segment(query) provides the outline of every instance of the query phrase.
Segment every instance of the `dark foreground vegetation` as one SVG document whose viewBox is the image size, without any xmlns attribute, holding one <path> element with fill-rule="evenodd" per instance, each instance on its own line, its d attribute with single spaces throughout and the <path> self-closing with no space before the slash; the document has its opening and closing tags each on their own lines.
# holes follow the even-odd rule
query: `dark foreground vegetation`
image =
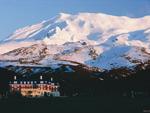
<svg viewBox="0 0 150 113">
<path fill-rule="evenodd" d="M 79 97 L 68 97 L 48 98 L 40 98 L 36 99 L 28 98 L 29 99 L 22 98 L 4 99 L 0 100 L 0 112 L 3 113 L 141 113 L 148 112 L 150 109 L 150 98 L 133 98 L 135 99 L 124 97 L 107 96 L 99 97 L 83 97 L 77 96 Z"/>
<path fill-rule="evenodd" d="M 60 71 L 53 73 L 44 73 L 44 79 L 50 79 L 52 76 L 60 85 L 60 89 L 61 97 L 57 97 L 31 98 L 25 98 L 20 95 L 14 95 L 8 96 L 9 89 L 8 82 L 13 79 L 13 77 L 16 73 L 8 71 L 4 69 L 0 69 L 0 94 L 4 96 L 0 101 L 0 113 L 57 113 L 112 113 L 141 113 L 150 112 L 150 69 L 145 70 L 143 71 L 141 70 L 136 73 L 130 73 L 130 76 L 124 76 L 124 74 L 127 74 L 126 70 L 114 70 L 113 72 L 105 73 L 91 73 L 81 70 L 72 73 Z M 31 76 L 24 77 L 21 75 L 17 75 L 18 79 L 38 80 L 41 73 Z M 5 96 L 7 91 L 7 97 Z M 121 71 L 121 73 L 118 72 Z"/>
</svg>

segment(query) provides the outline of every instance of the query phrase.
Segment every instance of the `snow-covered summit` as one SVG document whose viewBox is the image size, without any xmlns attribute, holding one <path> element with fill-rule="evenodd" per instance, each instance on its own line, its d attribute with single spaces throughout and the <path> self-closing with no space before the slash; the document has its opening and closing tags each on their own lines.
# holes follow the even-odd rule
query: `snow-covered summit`
<svg viewBox="0 0 150 113">
<path fill-rule="evenodd" d="M 133 66 L 141 62 L 145 62 L 149 60 L 150 54 L 149 56 L 150 50 L 150 16 L 146 16 L 141 18 L 131 18 L 123 16 L 115 16 L 99 13 L 80 13 L 76 15 L 62 13 L 49 20 L 44 21 L 40 23 L 22 28 L 17 30 L 13 33 L 10 36 L 0 43 L 0 54 L 4 54 L 0 58 L 8 61 L 13 59 L 9 58 L 17 52 L 15 60 L 16 61 L 22 58 L 27 59 L 35 59 L 35 51 L 33 55 L 32 52 L 33 45 L 44 45 L 46 52 L 43 57 L 38 60 L 38 63 L 42 65 L 48 65 L 54 61 L 62 61 L 66 60 L 68 61 L 72 61 L 88 65 L 89 66 L 102 68 L 107 69 L 124 66 L 126 67 Z M 23 55 L 22 51 L 30 51 Z M 34 46 L 39 48 L 44 46 Z M 134 63 L 135 59 L 138 62 Z M 21 51 L 20 55 L 18 51 Z M 38 56 L 36 54 L 36 59 Z"/>
<path fill-rule="evenodd" d="M 99 39 L 100 40 L 103 40 L 110 37 L 111 36 L 132 32 L 139 30 L 144 30 L 150 28 L 150 16 L 145 17 L 141 18 L 136 18 L 120 17 L 114 16 L 98 13 L 99 14 L 93 13 L 80 13 L 77 15 L 73 15 L 62 13 L 61 13 L 57 16 L 49 20 L 41 22 L 41 23 L 25 27 L 17 30 L 8 37 L 5 41 L 32 41 L 42 40 L 47 43 L 50 44 L 62 44 L 66 42 L 74 42 L 82 40 L 86 40 L 91 42 L 100 43 Z"/>
</svg>

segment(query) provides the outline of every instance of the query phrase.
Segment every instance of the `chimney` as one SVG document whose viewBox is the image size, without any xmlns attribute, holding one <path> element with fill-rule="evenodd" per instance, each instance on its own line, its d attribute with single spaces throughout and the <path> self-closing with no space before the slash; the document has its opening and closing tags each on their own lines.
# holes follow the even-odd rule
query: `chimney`
<svg viewBox="0 0 150 113">
<path fill-rule="evenodd" d="M 15 75 L 14 78 L 14 84 L 17 84 L 17 80 L 16 82 L 17 77 Z"/>
<path fill-rule="evenodd" d="M 40 80 L 44 79 L 42 78 L 44 77 L 40 76 Z"/>
<path fill-rule="evenodd" d="M 40 76 L 40 84 L 41 84 L 45 83 L 43 82 L 43 78 L 44 77 Z"/>
<path fill-rule="evenodd" d="M 53 78 L 51 76 L 51 82 L 53 82 Z"/>
<path fill-rule="evenodd" d="M 14 76 L 14 80 L 18 79 L 16 78 L 18 77 Z"/>
</svg>

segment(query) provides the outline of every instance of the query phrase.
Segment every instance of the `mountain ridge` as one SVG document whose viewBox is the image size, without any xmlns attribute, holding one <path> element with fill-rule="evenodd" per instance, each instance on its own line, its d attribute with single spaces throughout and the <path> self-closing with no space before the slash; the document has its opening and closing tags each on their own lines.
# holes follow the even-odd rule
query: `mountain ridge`
<svg viewBox="0 0 150 113">
<path fill-rule="evenodd" d="M 3 62 L 5 61 L 5 66 L 12 65 L 26 65 L 51 66 L 56 65 L 63 64 L 67 64 L 78 65 L 73 63 L 74 62 L 80 63 L 91 67 L 102 69 L 110 70 L 114 68 L 128 67 L 126 68 L 134 67 L 148 61 L 150 58 L 150 16 L 146 16 L 141 18 L 131 18 L 123 16 L 115 16 L 99 13 L 80 13 L 76 15 L 62 13 L 57 16 L 49 20 L 41 22 L 41 23 L 25 27 L 17 30 L 11 35 L 6 39 L 1 42 L 0 49 L 0 61 Z"/>
</svg>

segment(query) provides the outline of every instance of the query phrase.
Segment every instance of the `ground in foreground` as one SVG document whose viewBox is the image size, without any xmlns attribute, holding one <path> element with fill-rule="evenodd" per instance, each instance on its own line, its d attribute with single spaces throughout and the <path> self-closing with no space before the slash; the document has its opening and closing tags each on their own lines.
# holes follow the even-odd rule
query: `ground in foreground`
<svg viewBox="0 0 150 113">
<path fill-rule="evenodd" d="M 139 113 L 150 112 L 150 98 L 143 98 L 145 97 L 139 98 L 120 97 L 116 97 L 107 96 L 103 97 L 67 97 L 51 98 L 31 99 L 4 99 L 0 100 L 0 112 L 5 113 Z"/>
</svg>

